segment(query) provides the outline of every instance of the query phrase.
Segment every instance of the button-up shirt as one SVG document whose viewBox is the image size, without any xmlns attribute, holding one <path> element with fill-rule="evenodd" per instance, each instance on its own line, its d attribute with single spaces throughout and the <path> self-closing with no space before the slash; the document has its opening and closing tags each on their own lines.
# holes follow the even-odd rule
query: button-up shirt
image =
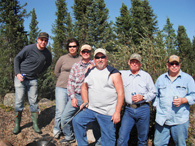
<svg viewBox="0 0 195 146">
<path fill-rule="evenodd" d="M 127 104 L 137 104 L 133 102 L 132 101 L 132 93 L 134 93 L 139 94 L 144 96 L 142 101 L 138 102 L 139 103 L 148 102 L 152 100 L 156 95 L 156 89 L 154 85 L 153 81 L 150 75 L 146 72 L 140 69 L 138 73 L 134 75 L 135 74 L 132 74 L 131 70 L 124 70 L 120 71 L 122 77 L 125 94 L 125 100 Z"/>
<path fill-rule="evenodd" d="M 94 64 L 93 60 L 91 60 L 87 63 L 83 63 L 82 60 L 78 62 L 73 64 L 72 68 L 69 75 L 68 83 L 67 87 L 68 95 L 72 98 L 70 99 L 75 98 L 76 98 L 76 97 L 75 93 L 80 94 L 81 90 L 81 86 L 85 77 L 85 73 L 87 66 L 91 64 L 91 65 L 95 65 Z"/>
<path fill-rule="evenodd" d="M 172 82 L 169 77 L 168 72 L 161 75 L 157 80 L 155 84 L 155 85 L 157 89 L 157 95 L 154 101 L 153 106 L 156 106 L 156 120 L 155 120 L 159 125 L 163 126 L 164 124 L 169 125 L 175 125 L 182 124 L 188 121 L 189 119 L 189 107 L 195 103 L 195 83 L 192 77 L 186 73 L 185 73 L 180 70 L 180 72 L 176 79 Z M 173 97 L 176 96 L 183 98 L 185 97 L 187 99 L 188 103 L 184 104 L 182 104 L 178 107 L 177 107 L 173 105 Z"/>
</svg>

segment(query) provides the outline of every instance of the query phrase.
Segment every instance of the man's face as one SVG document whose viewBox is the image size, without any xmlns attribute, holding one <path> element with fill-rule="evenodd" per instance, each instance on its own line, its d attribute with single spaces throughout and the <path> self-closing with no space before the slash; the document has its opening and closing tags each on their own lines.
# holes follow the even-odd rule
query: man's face
<svg viewBox="0 0 195 146">
<path fill-rule="evenodd" d="M 75 56 L 77 53 L 78 46 L 77 46 L 76 42 L 70 42 L 68 47 L 69 49 L 69 53 L 73 56 Z"/>
<path fill-rule="evenodd" d="M 38 49 L 42 50 L 46 47 L 48 43 L 48 39 L 46 38 L 38 38 L 37 41 L 37 45 Z"/>
<path fill-rule="evenodd" d="M 85 49 L 81 51 L 80 54 L 84 60 L 89 60 L 91 55 L 91 51 L 87 49 Z"/>
<path fill-rule="evenodd" d="M 139 70 L 142 64 L 137 60 L 136 59 L 132 59 L 131 61 L 130 59 L 128 63 L 130 67 L 132 73 L 137 73 Z"/>
<path fill-rule="evenodd" d="M 177 75 L 178 74 L 180 70 L 181 64 L 176 61 L 174 61 L 170 63 L 167 63 L 167 67 L 170 75 Z"/>
<path fill-rule="evenodd" d="M 97 69 L 102 70 L 107 66 L 107 58 L 104 54 L 100 53 L 97 53 L 95 57 L 94 58 L 94 62 L 96 65 Z"/>
</svg>

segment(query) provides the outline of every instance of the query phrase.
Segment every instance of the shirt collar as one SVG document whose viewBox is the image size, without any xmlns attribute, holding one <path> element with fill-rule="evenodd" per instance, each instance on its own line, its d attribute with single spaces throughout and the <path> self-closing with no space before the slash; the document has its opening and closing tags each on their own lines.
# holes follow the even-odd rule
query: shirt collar
<svg viewBox="0 0 195 146">
<path fill-rule="evenodd" d="M 131 70 L 128 71 L 130 71 L 129 76 L 141 76 L 141 69 L 139 69 L 138 73 L 136 75 L 132 74 Z"/>
<path fill-rule="evenodd" d="M 180 71 L 177 77 L 178 79 L 178 77 L 182 77 L 183 72 L 182 72 L 181 68 Z M 168 71 L 165 73 L 165 77 L 166 77 L 170 78 L 169 77 Z"/>
</svg>

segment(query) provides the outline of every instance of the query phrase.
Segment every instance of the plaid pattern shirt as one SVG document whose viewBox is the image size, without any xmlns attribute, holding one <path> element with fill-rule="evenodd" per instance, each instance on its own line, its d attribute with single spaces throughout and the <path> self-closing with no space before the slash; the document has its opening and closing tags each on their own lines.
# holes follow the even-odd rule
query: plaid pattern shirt
<svg viewBox="0 0 195 146">
<path fill-rule="evenodd" d="M 76 95 L 74 94 L 80 94 L 81 90 L 81 86 L 85 77 L 85 72 L 88 65 L 94 65 L 94 64 L 93 60 L 91 60 L 87 63 L 82 63 L 82 60 L 78 62 L 73 64 L 72 68 L 69 75 L 68 83 L 67 87 L 68 95 L 72 98 L 70 99 L 76 98 Z"/>
</svg>

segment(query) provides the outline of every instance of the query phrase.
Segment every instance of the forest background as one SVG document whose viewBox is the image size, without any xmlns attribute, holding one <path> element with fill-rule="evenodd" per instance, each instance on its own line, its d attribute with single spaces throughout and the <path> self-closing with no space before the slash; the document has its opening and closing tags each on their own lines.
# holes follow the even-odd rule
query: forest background
<svg viewBox="0 0 195 146">
<path fill-rule="evenodd" d="M 129 69 L 127 62 L 131 54 L 135 52 L 139 53 L 142 57 L 142 69 L 148 72 L 152 77 L 155 83 L 158 76 L 167 71 L 166 62 L 169 55 L 174 54 L 179 55 L 182 61 L 181 70 L 191 75 L 195 78 L 195 69 L 194 65 L 195 61 L 195 36 L 191 41 L 187 34 L 184 26 L 178 25 L 177 34 L 173 27 L 173 25 L 168 17 L 162 31 L 158 27 L 157 17 L 153 12 L 148 0 L 131 0 L 131 7 L 129 8 L 123 3 L 120 9 L 120 15 L 117 17 L 115 22 L 109 21 L 109 9 L 107 8 L 104 0 L 74 0 L 74 3 L 72 7 L 73 15 L 68 11 L 66 0 L 56 0 L 56 18 L 52 28 L 53 37 L 51 35 L 52 43 L 50 43 L 47 48 L 52 52 L 53 58 L 53 63 L 45 73 L 40 75 L 39 80 L 39 99 L 46 98 L 53 100 L 55 99 L 54 93 L 55 89 L 56 78 L 54 74 L 54 70 L 55 64 L 59 57 L 67 53 L 65 46 L 67 39 L 74 37 L 78 39 L 81 45 L 88 44 L 92 46 L 94 51 L 97 48 L 105 48 L 108 52 L 109 60 L 108 64 L 113 66 L 119 70 Z M 23 47 L 29 44 L 36 43 L 37 36 L 41 31 L 38 26 L 37 16 L 34 7 L 29 14 L 24 7 L 28 4 L 21 5 L 18 0 L 0 0 L 0 72 L 0 101 L 2 102 L 5 94 L 14 92 L 14 58 Z M 30 28 L 28 32 L 24 29 L 24 19 L 31 16 Z"/>
</svg>

